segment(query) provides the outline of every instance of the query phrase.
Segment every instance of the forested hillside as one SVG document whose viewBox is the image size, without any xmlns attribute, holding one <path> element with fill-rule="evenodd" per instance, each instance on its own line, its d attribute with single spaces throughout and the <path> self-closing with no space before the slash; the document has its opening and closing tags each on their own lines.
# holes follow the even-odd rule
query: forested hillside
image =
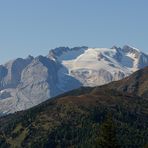
<svg viewBox="0 0 148 148">
<path fill-rule="evenodd" d="M 133 83 L 135 79 L 131 80 L 134 78 L 135 74 L 121 81 L 115 82 L 104 86 L 92 88 L 82 88 L 72 91 L 60 96 L 47 101 L 35 107 L 25 111 L 20 112 L 0 118 L 0 147 L 32 147 L 36 148 L 40 147 L 59 148 L 57 147 L 68 148 L 66 147 L 75 148 L 90 148 L 127 147 L 140 148 L 147 147 L 148 135 L 148 101 L 145 95 L 137 95 L 140 93 L 135 93 L 126 91 L 122 91 L 121 86 L 126 85 L 127 87 Z M 138 85 L 138 91 L 147 80 L 147 68 L 137 72 L 136 75 L 140 74 L 137 80 Z M 124 83 L 128 79 L 130 83 Z M 145 86 L 144 88 L 144 92 L 147 91 Z"/>
</svg>

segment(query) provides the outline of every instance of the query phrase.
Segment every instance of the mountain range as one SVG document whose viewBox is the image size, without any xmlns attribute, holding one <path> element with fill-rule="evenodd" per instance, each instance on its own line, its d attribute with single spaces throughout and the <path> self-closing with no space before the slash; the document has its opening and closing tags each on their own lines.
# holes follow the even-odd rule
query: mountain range
<svg viewBox="0 0 148 148">
<path fill-rule="evenodd" d="M 123 148 L 127 147 L 132 148 L 143 148 L 148 146 L 148 85 L 148 67 L 137 71 L 131 75 L 121 80 L 107 84 L 102 86 L 92 87 L 82 87 L 63 94 L 57 97 L 48 100 L 30 109 L 5 116 L 0 118 L 0 147 L 28 147 L 37 148 L 41 147 L 46 148 L 69 148 L 74 147 L 78 148 L 103 147 L 114 147 Z M 110 115 L 112 120 L 105 119 Z"/>
<path fill-rule="evenodd" d="M 43 102 L 46 100 L 69 91 L 78 88 L 82 86 L 89 87 L 93 87 L 103 85 L 108 83 L 112 81 L 116 81 L 124 78 L 130 75 L 134 72 L 144 67 L 148 66 L 148 55 L 144 53 L 133 47 L 126 45 L 122 48 L 114 46 L 111 48 L 99 48 L 77 47 L 72 48 L 64 47 L 55 48 L 50 50 L 47 56 L 41 56 L 35 57 L 29 56 L 25 59 L 20 58 L 10 61 L 3 65 L 0 65 L 0 115 L 11 113 L 18 111 L 27 109 Z M 128 87 L 124 86 L 121 89 L 134 91 L 137 93 L 141 93 L 136 90 L 132 90 L 132 86 Z M 132 85 L 138 85 L 135 81 Z M 129 82 L 127 79 L 127 83 Z"/>
</svg>

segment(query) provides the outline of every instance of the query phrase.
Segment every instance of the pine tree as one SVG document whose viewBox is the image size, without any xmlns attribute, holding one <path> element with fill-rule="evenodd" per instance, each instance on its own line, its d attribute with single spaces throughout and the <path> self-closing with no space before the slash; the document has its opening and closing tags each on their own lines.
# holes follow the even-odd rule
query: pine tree
<svg viewBox="0 0 148 148">
<path fill-rule="evenodd" d="M 107 118 L 100 126 L 99 134 L 96 140 L 96 142 L 95 147 L 98 148 L 119 148 L 116 136 L 116 131 L 114 122 L 112 117 L 109 113 L 109 115 L 107 115 Z"/>
</svg>

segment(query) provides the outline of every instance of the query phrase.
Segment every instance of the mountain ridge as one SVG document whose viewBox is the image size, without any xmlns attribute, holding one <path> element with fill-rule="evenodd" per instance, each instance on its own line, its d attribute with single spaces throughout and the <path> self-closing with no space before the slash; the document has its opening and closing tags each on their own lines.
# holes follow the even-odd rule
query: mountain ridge
<svg viewBox="0 0 148 148">
<path fill-rule="evenodd" d="M 94 86 L 103 85 L 112 81 L 119 80 L 131 74 L 135 71 L 144 67 L 148 65 L 148 55 L 145 54 L 133 48 L 126 45 L 122 48 L 114 47 L 109 49 L 107 48 L 89 48 L 84 46 L 71 48 L 67 47 L 61 47 L 51 50 L 47 56 L 41 56 L 35 57 L 29 56 L 28 58 L 24 59 L 19 58 L 15 60 L 8 62 L 4 65 L 0 65 L 0 113 L 11 113 L 17 111 L 26 109 L 36 105 L 50 98 L 71 90 L 78 88 L 82 86 L 88 86 L 92 87 Z"/>
</svg>

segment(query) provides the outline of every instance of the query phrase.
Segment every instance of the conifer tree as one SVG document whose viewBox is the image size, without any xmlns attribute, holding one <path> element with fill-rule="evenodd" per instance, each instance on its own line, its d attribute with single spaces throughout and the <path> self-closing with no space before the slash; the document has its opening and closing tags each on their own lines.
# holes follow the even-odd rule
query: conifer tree
<svg viewBox="0 0 148 148">
<path fill-rule="evenodd" d="M 95 147 L 98 148 L 119 148 L 116 136 L 116 131 L 114 122 L 112 117 L 109 113 L 109 115 L 107 115 L 107 119 L 100 125 L 100 128 L 98 136 L 96 140 L 96 144 Z"/>
</svg>

